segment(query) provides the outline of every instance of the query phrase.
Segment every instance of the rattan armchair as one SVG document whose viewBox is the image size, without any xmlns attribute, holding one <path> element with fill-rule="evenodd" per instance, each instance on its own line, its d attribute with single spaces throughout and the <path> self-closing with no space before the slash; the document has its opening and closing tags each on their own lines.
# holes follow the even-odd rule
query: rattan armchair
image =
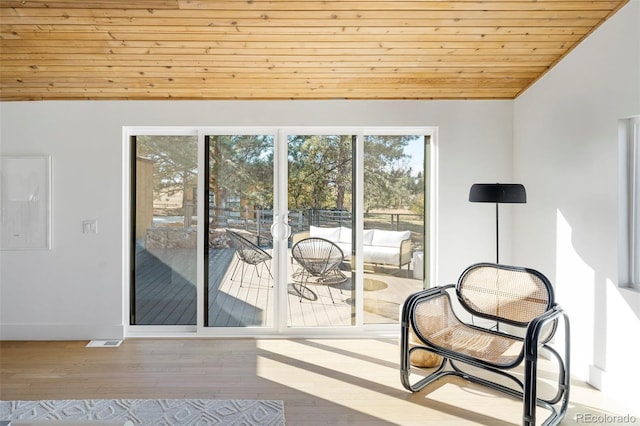
<svg viewBox="0 0 640 426">
<path fill-rule="evenodd" d="M 270 277 L 273 279 L 269 266 L 272 256 L 268 253 L 252 242 L 238 233 L 227 229 L 226 232 L 230 239 L 231 244 L 235 251 L 236 256 L 238 260 L 235 265 L 234 269 L 231 276 L 231 280 L 233 280 L 236 274 L 239 265 L 241 265 L 241 270 L 240 287 L 243 284 L 245 276 L 245 264 L 254 266 L 257 274 L 260 278 L 260 273 L 258 270 L 258 265 L 262 264 L 266 267 Z"/>
<path fill-rule="evenodd" d="M 301 239 L 294 244 L 291 250 L 292 256 L 301 267 L 300 273 L 296 275 L 299 280 L 298 284 L 301 288 L 296 290 L 301 294 L 301 301 L 304 290 L 308 290 L 307 285 L 312 281 L 318 283 L 327 285 L 336 284 L 344 282 L 347 278 L 340 270 L 340 266 L 343 261 L 343 252 L 337 245 L 330 241 L 323 238 L 313 237 Z M 335 303 L 330 287 L 329 294 L 333 303 Z"/>
<path fill-rule="evenodd" d="M 569 399 L 570 379 L 569 359 L 570 351 L 569 318 L 554 300 L 553 288 L 545 276 L 533 269 L 494 264 L 482 263 L 471 266 L 464 271 L 456 284 L 433 288 L 413 294 L 404 303 L 401 316 L 401 381 L 406 389 L 415 392 L 443 377 L 453 375 L 484 385 L 523 400 L 522 425 L 532 426 L 536 424 L 536 407 L 541 406 L 552 412 L 543 425 L 557 425 L 566 413 Z M 557 383 L 553 387 L 554 395 L 543 398 L 537 395 L 537 375 L 538 357 L 542 350 L 557 363 Z M 426 351 L 438 355 L 439 365 L 425 376 L 412 382 L 412 354 Z M 561 350 L 556 350 L 551 342 L 560 326 L 564 334 L 564 340 L 558 339 Z M 488 378 L 483 374 L 471 374 L 465 366 L 480 367 L 487 372 Z M 509 379 L 513 386 L 507 386 L 491 379 L 492 376 Z M 459 306 L 453 306 L 451 298 L 452 293 L 458 298 Z M 517 373 L 523 373 L 523 380 L 513 373 L 514 368 Z"/>
</svg>

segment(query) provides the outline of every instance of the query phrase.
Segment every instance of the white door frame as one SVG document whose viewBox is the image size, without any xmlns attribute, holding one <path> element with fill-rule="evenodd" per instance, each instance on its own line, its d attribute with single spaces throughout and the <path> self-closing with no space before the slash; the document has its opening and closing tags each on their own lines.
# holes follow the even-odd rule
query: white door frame
<svg viewBox="0 0 640 426">
<path fill-rule="evenodd" d="M 428 197 L 425 197 L 425 214 L 429 218 L 425 224 L 425 240 L 428 245 L 427 270 L 425 281 L 428 287 L 437 281 L 437 218 L 438 181 L 437 127 L 374 127 L 342 126 L 304 127 L 300 126 L 234 127 L 191 127 L 134 126 L 123 128 L 123 323 L 129 325 L 130 296 L 131 210 L 131 151 L 130 138 L 136 135 L 198 135 L 198 170 L 205 170 L 205 136 L 241 134 L 252 135 L 274 135 L 274 222 L 277 213 L 280 226 L 287 223 L 288 135 L 356 135 L 355 183 L 357 188 L 363 188 L 363 171 L 364 135 L 423 135 L 428 139 L 425 184 Z M 286 338 L 291 337 L 337 337 L 396 336 L 399 330 L 398 324 L 363 324 L 363 256 L 357 256 L 355 267 L 356 309 L 356 322 L 354 326 L 338 327 L 287 327 L 287 274 L 288 262 L 286 238 L 274 239 L 274 277 L 278 282 L 273 284 L 276 291 L 274 309 L 274 327 L 204 327 L 204 288 L 206 284 L 204 274 L 205 216 L 206 200 L 198 200 L 197 242 L 198 246 L 197 281 L 197 324 L 193 326 L 151 326 L 127 325 L 126 336 L 137 337 L 149 336 L 157 337 L 161 336 L 262 337 Z M 362 227 L 364 215 L 363 191 L 358 191 L 353 207 L 356 223 L 355 242 L 357 248 L 362 246 Z M 198 177 L 198 196 L 203 197 L 205 173 L 199 172 Z M 275 233 L 287 232 L 276 227 Z"/>
</svg>

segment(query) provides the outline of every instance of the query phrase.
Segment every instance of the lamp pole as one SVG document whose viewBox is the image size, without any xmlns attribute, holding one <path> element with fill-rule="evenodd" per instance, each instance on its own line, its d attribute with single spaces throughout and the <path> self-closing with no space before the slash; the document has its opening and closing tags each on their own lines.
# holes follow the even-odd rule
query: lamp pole
<svg viewBox="0 0 640 426">
<path fill-rule="evenodd" d="M 496 202 L 496 264 L 499 264 L 499 204 L 500 203 Z"/>
</svg>

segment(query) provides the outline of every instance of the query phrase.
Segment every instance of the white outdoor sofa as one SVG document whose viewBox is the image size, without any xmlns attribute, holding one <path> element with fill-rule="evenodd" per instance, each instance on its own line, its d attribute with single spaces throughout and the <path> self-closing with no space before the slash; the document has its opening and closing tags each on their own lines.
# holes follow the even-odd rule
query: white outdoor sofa
<svg viewBox="0 0 640 426">
<path fill-rule="evenodd" d="M 365 264 L 386 265 L 401 268 L 405 265 L 409 265 L 411 261 L 411 248 L 410 231 L 391 231 L 375 229 L 368 229 L 363 231 L 363 258 Z M 345 227 L 324 227 L 310 226 L 310 231 L 299 233 L 294 236 L 294 243 L 302 238 L 311 237 L 316 237 L 323 238 L 332 242 L 338 246 L 343 251 L 345 261 L 350 261 L 352 253 L 351 242 L 352 244 L 352 229 Z"/>
</svg>

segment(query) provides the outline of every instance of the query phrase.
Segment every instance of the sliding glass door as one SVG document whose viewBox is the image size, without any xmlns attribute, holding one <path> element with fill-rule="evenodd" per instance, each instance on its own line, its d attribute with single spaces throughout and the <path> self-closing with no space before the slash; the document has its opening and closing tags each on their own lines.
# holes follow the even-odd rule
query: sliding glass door
<svg viewBox="0 0 640 426">
<path fill-rule="evenodd" d="M 356 297 L 352 260 L 354 237 L 353 229 L 356 222 L 354 212 L 354 185 L 356 136 L 348 134 L 289 134 L 286 139 L 287 145 L 287 204 L 289 225 L 291 236 L 287 249 L 289 257 L 287 279 L 288 289 L 287 306 L 288 310 L 287 327 L 343 327 L 356 325 L 355 305 Z"/>
<path fill-rule="evenodd" d="M 274 135 L 245 135 L 233 134 L 229 135 L 205 135 L 206 180 L 205 198 L 207 202 L 205 217 L 207 241 L 205 249 L 205 293 L 206 305 L 204 322 L 207 327 L 274 327 L 274 305 L 275 301 L 273 267 L 273 240 L 271 229 L 273 224 L 274 174 Z"/>
<path fill-rule="evenodd" d="M 180 135 L 139 135 L 131 138 L 132 204 L 132 219 L 130 307 L 130 321 L 132 325 L 196 325 L 197 229 L 196 213 L 197 193 L 197 137 Z"/>
<path fill-rule="evenodd" d="M 365 324 L 394 324 L 398 322 L 399 307 L 410 294 L 420 290 L 424 287 L 427 241 L 428 193 L 426 183 L 428 179 L 428 136 L 420 134 L 370 134 L 364 136 L 363 163 L 364 167 L 363 204 L 363 243 L 362 247 L 363 263 L 363 315 Z"/>
<path fill-rule="evenodd" d="M 184 325 L 199 333 L 214 335 L 316 334 L 396 327 L 399 307 L 408 295 L 425 287 L 429 273 L 430 131 L 358 129 L 337 130 L 321 129 L 232 129 L 185 129 L 185 135 L 165 135 L 155 127 L 151 135 L 140 132 L 131 138 L 131 325 Z"/>
</svg>

